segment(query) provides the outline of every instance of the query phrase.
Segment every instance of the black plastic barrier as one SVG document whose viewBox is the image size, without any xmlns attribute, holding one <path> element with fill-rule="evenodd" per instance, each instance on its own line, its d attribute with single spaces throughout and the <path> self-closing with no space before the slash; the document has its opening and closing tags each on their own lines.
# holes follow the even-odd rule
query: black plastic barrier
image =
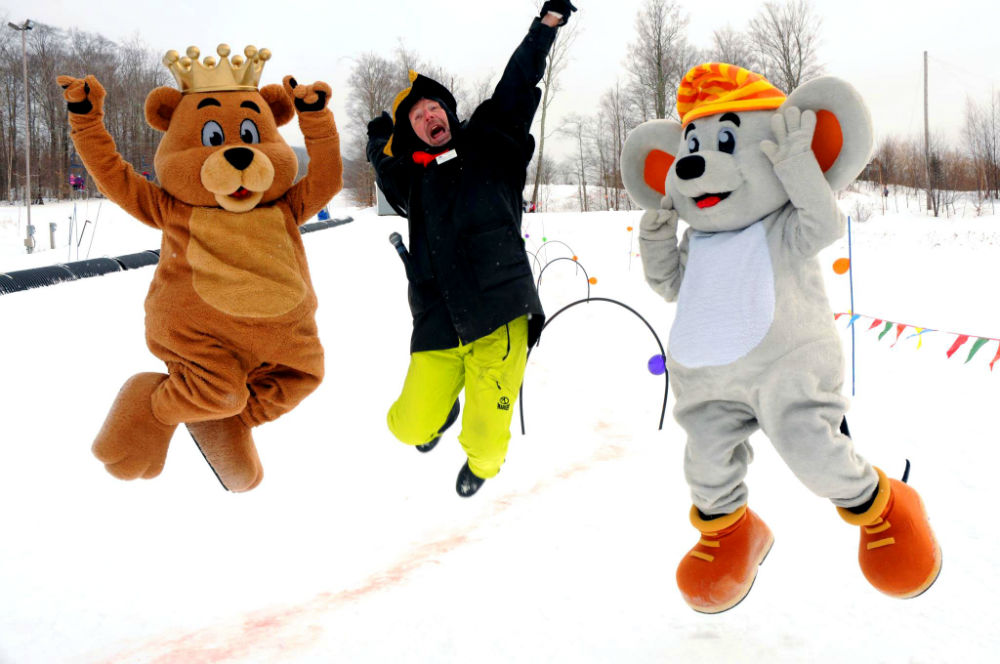
<svg viewBox="0 0 1000 664">
<path fill-rule="evenodd" d="M 3 294 L 48 286 L 67 281 L 72 281 L 78 278 L 66 265 L 52 265 L 7 273 L 8 280 L 0 281 L 0 290 Z"/>
<path fill-rule="evenodd" d="M 345 217 L 347 218 L 336 219 L 332 219 L 305 224 L 300 227 L 300 232 L 303 234 L 345 224 L 353 221 L 353 217 Z"/>
<path fill-rule="evenodd" d="M 60 283 L 158 264 L 159 250 L 149 250 L 112 258 L 98 258 L 4 273 L 0 273 L 0 295 L 53 285 Z M 300 232 L 304 234 L 353 222 L 353 217 L 340 218 L 306 224 L 300 227 Z"/>
<path fill-rule="evenodd" d="M 81 279 L 96 276 L 122 271 L 124 268 L 117 260 L 110 258 L 102 257 L 69 263 L 64 265 L 77 279 Z"/>
<path fill-rule="evenodd" d="M 158 263 L 159 255 L 159 250 L 147 250 L 147 251 L 119 256 L 114 259 L 124 270 L 135 269 L 142 267 L 154 265 Z"/>
</svg>

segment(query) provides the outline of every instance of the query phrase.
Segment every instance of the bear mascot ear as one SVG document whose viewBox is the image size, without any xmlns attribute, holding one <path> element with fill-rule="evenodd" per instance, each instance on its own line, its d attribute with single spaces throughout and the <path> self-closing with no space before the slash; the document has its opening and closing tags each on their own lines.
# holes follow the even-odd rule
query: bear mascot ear
<svg viewBox="0 0 1000 664">
<path fill-rule="evenodd" d="M 623 182 L 627 191 L 633 200 L 643 209 L 658 209 L 662 198 L 665 194 L 665 186 L 668 173 L 674 162 L 680 143 L 682 128 L 680 124 L 672 120 L 656 119 L 644 123 L 631 131 L 625 141 L 621 157 L 621 167 Z"/>
<path fill-rule="evenodd" d="M 834 77 L 826 76 L 808 81 L 797 88 L 788 96 L 784 105 L 795 106 L 803 110 L 814 110 L 817 115 L 817 124 L 812 146 L 818 162 L 832 189 L 836 191 L 850 184 L 861 172 L 870 160 L 874 146 L 872 121 L 867 107 L 857 90 L 847 82 Z"/>
<path fill-rule="evenodd" d="M 152 127 L 162 132 L 166 132 L 168 128 L 173 114 L 182 99 L 182 93 L 175 88 L 164 86 L 153 89 L 146 97 L 144 110 L 147 123 Z"/>
<path fill-rule="evenodd" d="M 275 119 L 276 125 L 279 127 L 289 122 L 294 116 L 295 112 L 292 100 L 285 91 L 283 85 L 273 84 L 269 84 L 260 89 L 260 93 L 263 98 L 270 108 Z"/>
</svg>

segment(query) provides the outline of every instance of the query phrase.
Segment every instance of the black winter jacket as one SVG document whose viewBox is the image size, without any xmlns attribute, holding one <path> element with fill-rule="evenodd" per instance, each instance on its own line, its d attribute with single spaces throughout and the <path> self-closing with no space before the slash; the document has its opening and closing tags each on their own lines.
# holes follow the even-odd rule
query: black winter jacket
<svg viewBox="0 0 1000 664">
<path fill-rule="evenodd" d="M 387 137 L 373 137 L 368 142 L 367 155 L 376 172 L 377 182 L 389 202 L 409 220 L 410 265 L 408 297 L 413 320 L 410 352 L 450 348 L 476 340 L 522 315 L 529 314 L 529 348 L 536 342 L 545 320 L 521 234 L 522 196 L 528 163 L 534 150 L 534 139 L 528 132 L 542 93 L 536 86 L 544 74 L 547 54 L 557 32 L 536 19 L 512 56 L 492 97 L 481 104 L 467 121 L 451 127 L 456 158 L 424 167 L 413 162 L 412 151 L 391 156 L 384 153 Z M 412 133 L 405 115 L 395 121 Z"/>
</svg>

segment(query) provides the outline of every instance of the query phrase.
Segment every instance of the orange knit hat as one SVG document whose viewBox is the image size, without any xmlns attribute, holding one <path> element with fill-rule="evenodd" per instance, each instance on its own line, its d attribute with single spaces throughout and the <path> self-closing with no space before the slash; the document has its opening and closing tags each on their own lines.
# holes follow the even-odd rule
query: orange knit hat
<svg viewBox="0 0 1000 664">
<path fill-rule="evenodd" d="M 678 88 L 677 109 L 683 126 L 698 118 L 730 111 L 732 112 L 775 109 L 782 105 L 787 96 L 762 76 L 737 66 L 721 63 L 706 63 L 692 68 L 683 78 Z"/>
</svg>

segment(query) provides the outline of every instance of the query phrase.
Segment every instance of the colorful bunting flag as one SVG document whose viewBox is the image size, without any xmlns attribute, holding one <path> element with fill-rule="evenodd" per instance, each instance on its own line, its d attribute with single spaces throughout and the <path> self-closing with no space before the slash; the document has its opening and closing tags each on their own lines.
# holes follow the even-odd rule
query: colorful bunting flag
<svg viewBox="0 0 1000 664">
<path fill-rule="evenodd" d="M 847 327 L 853 326 L 858 319 L 864 318 L 872 321 L 867 330 L 872 330 L 881 326 L 877 339 L 880 341 L 895 327 L 895 339 L 890 347 L 894 347 L 898 344 L 907 328 L 913 327 L 913 333 L 906 336 L 906 339 L 917 338 L 917 349 L 922 348 L 923 336 L 928 333 L 937 332 L 954 336 L 956 338 L 945 354 L 949 359 L 964 345 L 971 339 L 975 339 L 964 362 L 967 363 L 987 344 L 991 341 L 1000 341 L 998 338 L 974 336 L 970 335 L 936 330 L 912 325 L 907 323 L 898 323 L 851 312 L 841 312 L 834 314 L 835 320 L 839 320 L 842 316 L 850 316 Z M 994 366 L 1000 359 L 1000 344 L 999 342 L 996 352 L 989 364 L 991 372 Z"/>
<path fill-rule="evenodd" d="M 926 333 L 933 331 L 928 329 L 922 328 L 914 328 L 916 331 L 916 333 L 908 336 L 907 339 L 917 337 L 918 339 L 917 349 L 919 350 L 922 346 L 922 336 Z"/>
<path fill-rule="evenodd" d="M 896 338 L 892 346 L 893 348 L 897 344 L 899 340 L 901 335 L 907 326 L 906 324 L 897 324 Z"/>
<path fill-rule="evenodd" d="M 963 335 L 959 335 L 953 344 L 947 352 L 947 357 L 950 359 L 955 352 L 965 343 L 969 340 L 969 335 Z"/>
<path fill-rule="evenodd" d="M 990 340 L 987 338 L 978 338 L 971 349 L 969 354 L 965 362 L 967 364 L 980 349 L 984 345 Z"/>
<path fill-rule="evenodd" d="M 993 359 L 990 363 L 990 370 L 992 371 L 994 365 L 1000 357 L 1000 347 L 999 345 L 996 354 Z"/>
</svg>

